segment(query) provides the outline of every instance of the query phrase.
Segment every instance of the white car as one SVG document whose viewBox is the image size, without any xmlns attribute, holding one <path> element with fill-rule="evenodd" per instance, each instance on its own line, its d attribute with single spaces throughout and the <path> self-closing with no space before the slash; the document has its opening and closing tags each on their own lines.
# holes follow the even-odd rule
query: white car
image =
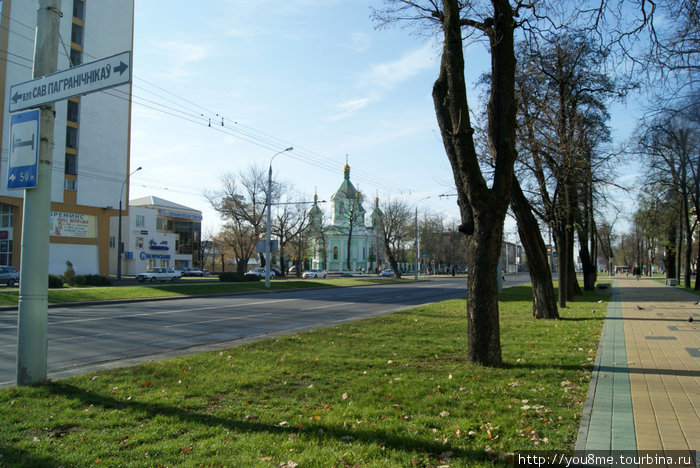
<svg viewBox="0 0 700 468">
<path fill-rule="evenodd" d="M 310 269 L 308 270 L 303 272 L 302 277 L 305 278 L 325 278 L 327 277 L 327 273 L 322 269 Z"/>
<path fill-rule="evenodd" d="M 181 276 L 180 272 L 168 267 L 156 267 L 151 269 L 144 273 L 137 274 L 137 280 L 141 282 L 147 282 L 169 281 L 173 282 L 180 278 Z"/>
<path fill-rule="evenodd" d="M 261 279 L 264 279 L 266 275 L 265 274 L 265 268 L 257 267 L 259 268 L 254 268 L 246 273 L 245 274 L 246 276 L 250 276 L 252 275 L 256 276 Z M 275 276 L 275 273 L 273 269 L 271 269 L 270 272 L 270 277 L 272 280 Z"/>
</svg>

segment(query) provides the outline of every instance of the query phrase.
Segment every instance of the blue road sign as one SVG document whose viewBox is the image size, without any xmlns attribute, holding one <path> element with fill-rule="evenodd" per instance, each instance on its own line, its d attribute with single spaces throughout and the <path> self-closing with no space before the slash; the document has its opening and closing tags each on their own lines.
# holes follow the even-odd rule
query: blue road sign
<svg viewBox="0 0 700 468">
<path fill-rule="evenodd" d="M 20 189 L 35 188 L 37 183 L 39 145 L 39 120 L 40 112 L 37 108 L 29 111 L 11 115 L 10 134 L 10 146 L 7 189 Z"/>
</svg>

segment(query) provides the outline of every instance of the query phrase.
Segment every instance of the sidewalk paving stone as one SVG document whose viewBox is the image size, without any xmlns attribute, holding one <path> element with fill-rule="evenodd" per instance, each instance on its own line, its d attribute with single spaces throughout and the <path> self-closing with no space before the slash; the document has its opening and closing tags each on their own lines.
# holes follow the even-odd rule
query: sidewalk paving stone
<svg viewBox="0 0 700 468">
<path fill-rule="evenodd" d="M 696 319 L 700 312 L 696 296 L 651 280 L 620 279 L 615 282 L 602 334 L 594 371 L 576 446 L 577 450 L 599 450 L 608 452 L 613 450 L 670 451 L 690 451 L 700 449 L 700 328 L 696 321 L 688 322 L 689 317 Z"/>
</svg>

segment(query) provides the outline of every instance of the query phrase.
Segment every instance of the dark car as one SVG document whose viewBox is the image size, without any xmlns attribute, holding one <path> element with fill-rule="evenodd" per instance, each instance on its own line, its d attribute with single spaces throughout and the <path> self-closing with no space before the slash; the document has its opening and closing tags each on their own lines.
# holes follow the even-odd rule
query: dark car
<svg viewBox="0 0 700 468">
<path fill-rule="evenodd" d="M 12 287 L 19 282 L 19 271 L 12 266 L 0 266 L 0 283 L 3 283 L 10 287 Z"/>
</svg>

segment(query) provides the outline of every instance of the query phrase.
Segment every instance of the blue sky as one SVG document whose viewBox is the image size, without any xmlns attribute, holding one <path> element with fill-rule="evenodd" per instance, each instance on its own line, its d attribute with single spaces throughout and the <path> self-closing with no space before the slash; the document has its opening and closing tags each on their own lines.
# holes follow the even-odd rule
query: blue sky
<svg viewBox="0 0 700 468">
<path fill-rule="evenodd" d="M 152 195 L 204 211 L 204 230 L 217 231 L 220 222 L 202 195 L 204 189 L 218 189 L 222 173 L 242 171 L 254 163 L 266 168 L 273 153 L 293 145 L 295 150 L 274 158 L 273 174 L 294 185 L 297 192 L 311 200 L 315 189 L 321 199 L 328 199 L 341 183 L 346 154 L 351 168 L 351 179 L 368 198 L 368 206 L 375 196 L 402 198 L 424 210 L 457 220 L 456 197 L 440 198 L 439 194 L 454 193 L 451 169 L 445 155 L 434 116 L 431 89 L 438 72 L 440 47 L 435 40 L 400 28 L 377 30 L 370 17 L 370 5 L 381 6 L 378 0 L 296 0 L 276 1 L 212 0 L 205 2 L 151 0 L 135 2 L 134 66 L 131 166 L 144 168 L 133 176 L 130 198 Z M 489 63 L 481 45 L 469 48 L 467 80 L 473 83 Z M 477 102 L 477 94 L 470 95 L 472 105 Z"/>
</svg>

